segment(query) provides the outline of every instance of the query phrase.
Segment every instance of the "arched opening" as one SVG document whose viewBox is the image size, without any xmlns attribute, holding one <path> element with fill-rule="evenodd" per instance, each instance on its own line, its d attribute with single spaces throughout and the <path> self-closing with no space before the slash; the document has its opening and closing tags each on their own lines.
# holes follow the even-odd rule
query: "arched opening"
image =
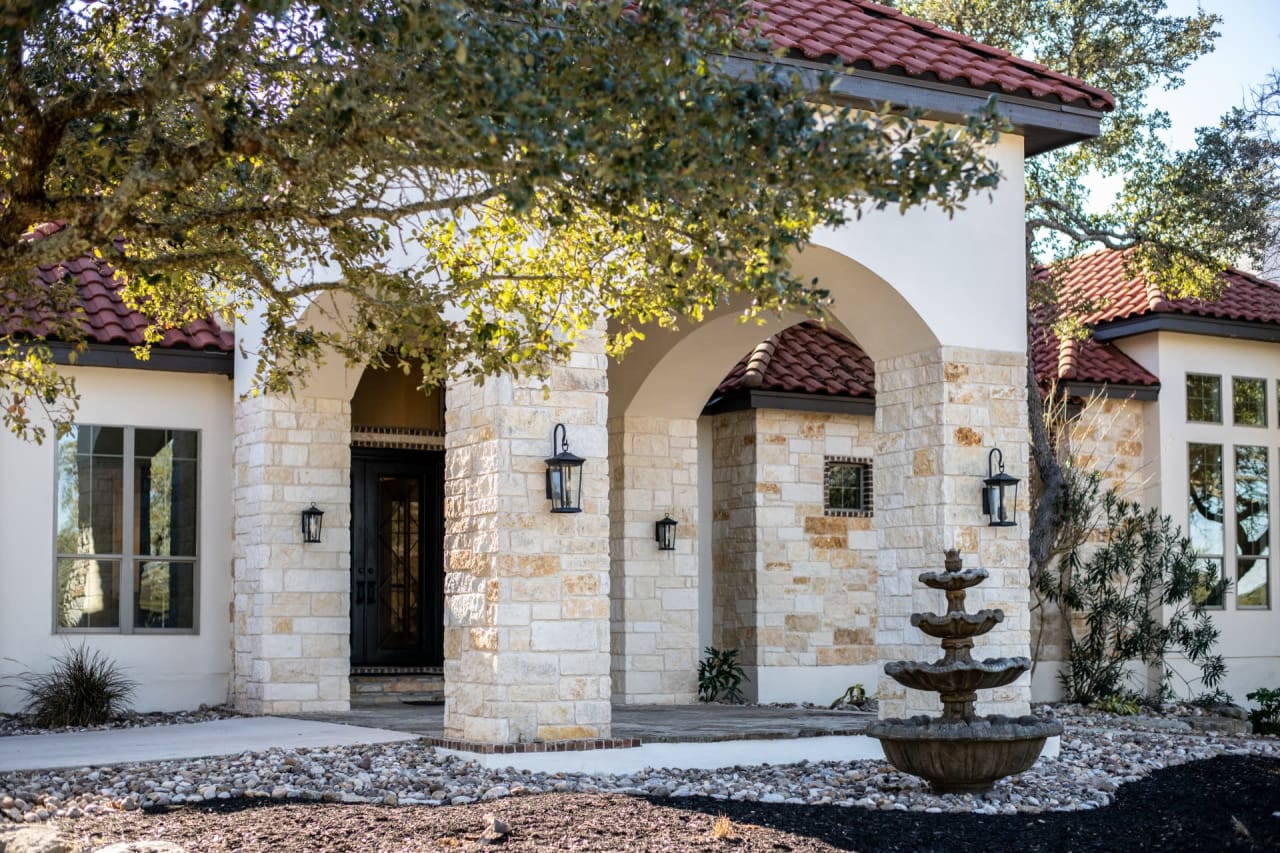
<svg viewBox="0 0 1280 853">
<path fill-rule="evenodd" d="M 742 323 L 740 306 L 729 306 L 707 321 L 672 332 L 657 329 L 621 361 L 610 365 L 612 658 L 615 702 L 682 702 L 695 700 L 697 658 L 707 645 L 738 648 L 752 676 L 747 695 L 761 701 L 831 701 L 831 683 L 875 683 L 876 529 L 872 513 L 828 513 L 823 501 L 829 462 L 873 480 L 874 403 L 848 394 L 780 392 L 768 400 L 715 412 L 707 408 L 727 375 L 762 343 L 782 338 L 798 324 L 856 348 L 869 374 L 874 374 L 871 360 L 938 348 L 938 340 L 920 314 L 882 277 L 844 254 L 814 246 L 796 258 L 794 267 L 799 275 L 817 278 L 832 292 L 833 304 L 825 329 L 797 314 Z M 659 552 L 642 536 L 667 511 L 680 522 L 676 552 Z"/>
</svg>

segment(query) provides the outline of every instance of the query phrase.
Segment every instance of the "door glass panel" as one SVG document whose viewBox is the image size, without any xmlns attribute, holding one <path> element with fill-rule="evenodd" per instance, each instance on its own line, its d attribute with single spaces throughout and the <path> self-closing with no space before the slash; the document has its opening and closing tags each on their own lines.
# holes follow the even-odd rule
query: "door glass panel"
<svg viewBox="0 0 1280 853">
<path fill-rule="evenodd" d="M 385 650 L 414 648 L 420 642 L 422 618 L 420 565 L 421 545 L 419 531 L 421 481 L 415 477 L 385 476 L 378 479 L 378 570 L 376 603 L 379 647 Z"/>
</svg>

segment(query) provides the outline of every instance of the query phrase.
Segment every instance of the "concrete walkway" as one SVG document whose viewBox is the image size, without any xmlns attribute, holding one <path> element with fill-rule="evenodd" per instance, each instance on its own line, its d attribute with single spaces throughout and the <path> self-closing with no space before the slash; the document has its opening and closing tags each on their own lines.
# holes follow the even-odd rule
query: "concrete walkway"
<svg viewBox="0 0 1280 853">
<path fill-rule="evenodd" d="M 272 717 L 240 717 L 213 721 L 99 731 L 0 737 L 0 772 L 110 765 L 124 763 L 231 755 L 274 748 L 330 747 L 415 740 L 418 734 L 310 720 Z"/>
</svg>

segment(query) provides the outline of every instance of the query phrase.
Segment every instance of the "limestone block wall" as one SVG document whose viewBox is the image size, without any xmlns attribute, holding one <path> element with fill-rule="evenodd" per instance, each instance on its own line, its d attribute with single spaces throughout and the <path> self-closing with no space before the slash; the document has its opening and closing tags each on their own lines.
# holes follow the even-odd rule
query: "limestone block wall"
<svg viewBox="0 0 1280 853">
<path fill-rule="evenodd" d="M 1128 399 L 1112 399 L 1098 396 L 1088 400 L 1066 426 L 1067 447 L 1073 462 L 1083 470 L 1102 473 L 1102 489 L 1113 488 L 1130 500 L 1142 500 L 1143 494 L 1155 472 L 1144 464 L 1144 424 L 1148 409 L 1156 404 Z M 1057 679 L 1059 665 L 1066 657 L 1066 625 L 1057 607 L 1040 599 L 1033 591 L 1032 626 L 1032 645 L 1036 668 L 1033 681 L 1033 697 L 1038 700 L 1055 700 L 1061 697 L 1061 687 Z"/>
<path fill-rule="evenodd" d="M 713 418 L 716 521 L 714 533 L 714 636 L 717 647 L 736 648 L 751 678 L 746 692 L 757 701 L 830 701 L 852 682 L 874 683 L 876 656 L 873 634 L 876 622 L 876 536 L 872 517 L 841 517 L 824 514 L 825 461 L 827 456 L 871 457 L 874 444 L 872 417 L 760 409 L 718 415 Z"/>
<path fill-rule="evenodd" d="M 616 417 L 609 419 L 611 611 L 611 636 L 613 700 L 625 703 L 687 704 L 696 701 L 698 646 L 698 456 L 696 419 Z M 668 513 L 678 522 L 675 551 L 659 551 L 654 536 L 656 522 Z"/>
<path fill-rule="evenodd" d="M 445 737 L 483 743 L 511 743 L 607 737 L 610 733 L 609 574 L 609 492 L 606 361 L 602 335 L 580 344 L 568 364 L 552 371 L 549 398 L 538 381 L 498 378 L 483 383 L 460 382 L 449 385 L 446 439 Z M 571 451 L 587 459 L 583 467 L 583 512 L 553 515 L 545 495 L 545 458 L 550 455 L 552 431 L 557 422 L 566 424 Z"/>
<path fill-rule="evenodd" d="M 756 411 L 756 472 L 757 526 L 764 566 L 757 585 L 760 665 L 767 667 L 801 667 L 875 664 L 874 631 L 876 620 L 876 537 L 873 517 L 843 517 L 824 514 L 824 464 L 827 456 L 871 457 L 874 451 L 874 422 L 872 417 L 761 409 Z"/>
<path fill-rule="evenodd" d="M 713 607 L 713 644 L 719 649 L 739 649 L 739 663 L 750 671 L 759 665 L 757 654 L 757 583 L 764 566 L 763 556 L 757 546 L 756 523 L 756 452 L 755 411 L 749 410 L 718 415 L 712 417 L 713 451 Z M 755 698 L 755 679 L 746 686 L 746 693 Z"/>
<path fill-rule="evenodd" d="M 254 713 L 287 713 L 346 710 L 349 706 L 350 414 L 348 401 L 301 396 L 257 396 L 238 401 L 235 408 L 234 451 L 233 673 L 230 699 L 236 708 Z M 322 543 L 302 544 L 299 512 L 313 502 L 325 512 Z"/>
<path fill-rule="evenodd" d="M 960 548 L 967 567 L 981 567 L 991 572 L 988 580 L 969 594 L 969 608 L 998 607 L 1005 611 L 1005 622 L 976 642 L 975 657 L 1030 656 L 1030 630 L 1027 564 L 1027 500 L 1025 488 L 1028 472 L 1025 353 L 944 347 L 876 362 L 877 389 L 875 478 L 878 555 L 876 639 L 881 660 L 904 659 L 936 660 L 940 646 L 908 623 L 911 611 L 940 611 L 946 606 L 941 593 L 927 589 L 916 580 L 921 571 L 941 569 L 944 548 Z M 992 528 L 981 514 L 980 483 L 986 475 L 988 451 L 997 446 L 1002 450 L 1007 472 L 1023 481 L 1016 527 Z M 907 690 L 884 676 L 880 683 L 881 713 L 887 716 L 940 709 L 936 695 Z M 1023 714 L 1029 707 L 1029 675 L 1010 686 L 978 694 L 981 713 Z"/>
</svg>

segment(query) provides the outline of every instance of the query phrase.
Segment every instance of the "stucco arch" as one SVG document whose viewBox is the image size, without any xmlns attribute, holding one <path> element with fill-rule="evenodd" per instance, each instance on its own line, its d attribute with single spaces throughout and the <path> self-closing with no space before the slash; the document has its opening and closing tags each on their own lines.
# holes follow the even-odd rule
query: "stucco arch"
<svg viewBox="0 0 1280 853">
<path fill-rule="evenodd" d="M 696 417 L 728 370 L 756 344 L 778 331 L 807 318 L 795 311 L 778 316 L 765 316 L 760 323 L 740 321 L 747 301 L 744 296 L 738 304 L 731 304 L 701 323 L 691 323 L 676 331 L 654 330 L 619 362 L 611 364 L 609 377 L 610 417 Z M 938 347 L 938 337 L 918 311 L 884 278 L 865 265 L 831 248 L 815 245 L 798 254 L 793 262 L 794 273 L 804 279 L 815 278 L 832 293 L 831 320 L 876 360 Z"/>
</svg>

